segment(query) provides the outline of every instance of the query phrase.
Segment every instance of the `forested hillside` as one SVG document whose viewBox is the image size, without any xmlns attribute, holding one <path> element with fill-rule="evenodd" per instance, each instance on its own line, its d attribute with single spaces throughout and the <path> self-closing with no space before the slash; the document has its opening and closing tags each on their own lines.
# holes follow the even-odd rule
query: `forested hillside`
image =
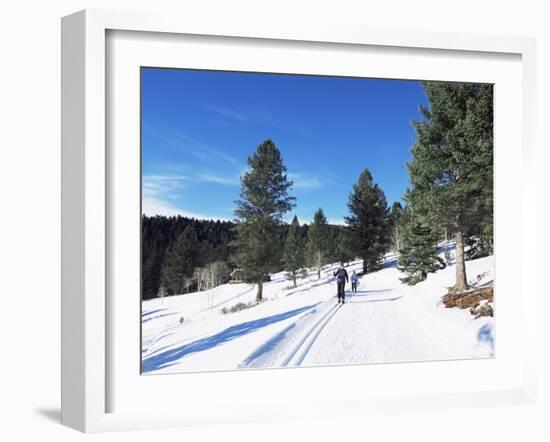
<svg viewBox="0 0 550 442">
<path fill-rule="evenodd" d="M 228 278 L 227 274 L 237 268 L 230 255 L 234 249 L 235 229 L 235 223 L 230 221 L 204 220 L 179 216 L 172 217 L 158 216 L 151 217 L 143 215 L 142 220 L 142 299 L 148 299 L 193 291 L 199 289 L 200 272 L 195 271 L 211 263 L 223 263 L 227 268 L 226 276 L 219 283 L 225 283 Z M 185 256 L 177 256 L 179 251 L 175 246 L 177 237 L 184 238 L 183 234 L 187 227 L 196 237 L 196 241 L 187 241 L 186 248 L 194 258 L 189 264 L 187 274 L 181 273 L 183 291 L 171 289 L 165 286 L 169 279 L 177 278 L 176 269 L 169 271 L 170 261 L 187 260 Z M 326 258 L 322 263 L 340 260 L 346 258 L 346 254 L 342 251 L 345 232 L 343 226 L 330 225 L 326 224 L 327 230 L 325 234 L 327 243 Z M 282 224 L 278 233 L 279 245 L 273 251 L 277 258 L 274 271 L 280 271 L 284 266 L 284 244 L 290 224 Z M 303 224 L 297 227 L 298 237 L 301 244 L 307 245 L 309 225 Z M 190 250 L 190 245 L 197 250 Z M 186 279 L 189 284 L 185 287 Z"/>
</svg>

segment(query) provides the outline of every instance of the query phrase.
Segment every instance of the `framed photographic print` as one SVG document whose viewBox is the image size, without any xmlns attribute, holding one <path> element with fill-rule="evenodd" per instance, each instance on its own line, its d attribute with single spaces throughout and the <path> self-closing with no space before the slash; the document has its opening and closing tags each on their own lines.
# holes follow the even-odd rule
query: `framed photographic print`
<svg viewBox="0 0 550 442">
<path fill-rule="evenodd" d="M 219 24 L 104 11 L 85 11 L 63 19 L 63 423 L 84 431 L 250 421 L 333 415 L 336 402 L 341 413 L 494 405 L 531 402 L 534 389 L 532 338 L 535 325 L 521 314 L 535 301 L 534 282 L 520 268 L 534 232 L 529 170 L 533 149 L 534 48 L 530 39 L 383 31 L 334 27 L 266 28 L 243 23 Z M 509 179 L 512 173 L 521 174 L 523 187 Z"/>
<path fill-rule="evenodd" d="M 194 70 L 141 67 L 142 260 L 142 374 L 241 369 L 377 363 L 494 357 L 493 278 L 493 84 L 374 79 L 349 77 Z"/>
</svg>

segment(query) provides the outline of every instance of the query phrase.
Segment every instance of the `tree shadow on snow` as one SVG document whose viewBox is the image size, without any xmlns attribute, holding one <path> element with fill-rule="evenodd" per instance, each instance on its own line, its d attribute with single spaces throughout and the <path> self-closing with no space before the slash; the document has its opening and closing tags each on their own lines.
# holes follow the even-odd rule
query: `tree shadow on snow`
<svg viewBox="0 0 550 442">
<path fill-rule="evenodd" d="M 484 324 L 486 325 L 482 326 L 478 332 L 477 338 L 479 342 L 486 343 L 490 345 L 492 348 L 494 339 L 493 336 L 493 328 L 491 324 Z"/>
<path fill-rule="evenodd" d="M 146 373 L 173 365 L 180 359 L 189 354 L 208 350 L 230 341 L 234 339 L 256 331 L 261 328 L 290 318 L 311 309 L 315 308 L 319 303 L 314 304 L 282 313 L 239 324 L 228 328 L 212 336 L 200 339 L 185 345 L 165 351 L 165 352 L 151 356 L 143 360 L 142 365 L 142 373 Z"/>
<path fill-rule="evenodd" d="M 399 258 L 395 257 L 385 261 L 381 266 L 382 269 L 393 268 L 397 267 L 397 263 L 398 259 Z"/>
<path fill-rule="evenodd" d="M 161 312 L 167 310 L 163 308 L 162 309 L 158 309 L 145 312 L 142 313 L 142 318 L 144 318 L 156 313 Z"/>
<path fill-rule="evenodd" d="M 171 313 L 161 314 L 157 316 L 151 317 L 142 317 L 142 324 L 143 324 L 152 320 L 154 320 L 165 317 L 172 316 L 178 314 L 177 312 L 173 312 Z"/>
</svg>

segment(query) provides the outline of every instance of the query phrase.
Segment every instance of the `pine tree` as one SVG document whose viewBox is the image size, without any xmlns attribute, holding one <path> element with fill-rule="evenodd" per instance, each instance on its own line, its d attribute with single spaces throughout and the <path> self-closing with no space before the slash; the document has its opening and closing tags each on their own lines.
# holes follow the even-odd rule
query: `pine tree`
<svg viewBox="0 0 550 442">
<path fill-rule="evenodd" d="M 237 237 L 234 243 L 235 252 L 233 259 L 237 266 L 241 269 L 240 273 L 246 281 L 257 284 L 258 288 L 256 298 L 258 302 L 262 300 L 263 284 L 267 274 L 275 269 L 279 263 L 278 254 L 274 254 L 273 250 L 280 250 L 280 229 L 283 215 L 294 207 L 294 197 L 289 196 L 288 191 L 293 183 L 287 179 L 286 168 L 283 163 L 280 152 L 273 142 L 268 139 L 258 146 L 255 153 L 248 160 L 248 169 L 241 178 L 241 186 L 240 199 L 236 201 L 237 207 L 235 214 L 237 218 L 236 232 Z"/>
<path fill-rule="evenodd" d="M 353 254 L 350 234 L 346 228 L 342 228 L 338 234 L 336 238 L 336 255 L 335 257 L 337 262 L 342 262 L 347 263 L 354 258 L 354 254 Z"/>
<path fill-rule="evenodd" d="M 325 263 L 330 263 L 338 261 L 338 238 L 340 231 L 339 227 L 327 224 L 327 228 L 326 245 L 324 253 L 324 259 Z"/>
<path fill-rule="evenodd" d="M 397 252 L 401 249 L 401 225 L 400 220 L 403 213 L 403 208 L 400 202 L 394 202 L 391 207 L 389 218 L 390 218 L 390 239 L 391 243 L 392 251 Z"/>
<path fill-rule="evenodd" d="M 414 122 L 416 138 L 412 151 L 413 157 L 408 166 L 411 184 L 410 202 L 413 207 L 432 228 L 446 229 L 454 235 L 456 243 L 456 276 L 455 291 L 462 291 L 468 288 L 465 261 L 464 246 L 468 232 L 484 229 L 488 238 L 492 239 L 492 218 L 493 158 L 492 111 L 493 93 L 491 85 L 448 83 L 426 83 L 424 85 L 429 104 L 429 108 L 421 107 L 423 120 Z"/>
<path fill-rule="evenodd" d="M 196 233 L 191 226 L 187 226 L 178 236 L 167 251 L 162 269 L 161 280 L 161 287 L 171 294 L 176 294 L 183 293 L 183 290 L 186 285 L 186 279 L 192 277 L 194 269 L 200 264 L 201 249 L 197 237 Z"/>
<path fill-rule="evenodd" d="M 446 267 L 445 262 L 438 256 L 438 234 L 422 223 L 419 219 L 415 218 L 411 210 L 406 210 L 402 213 L 400 223 L 402 247 L 399 251 L 400 255 L 397 263 L 398 269 L 408 275 L 399 279 L 410 286 L 427 279 L 427 274 Z"/>
<path fill-rule="evenodd" d="M 308 234 L 308 254 L 312 264 L 317 269 L 318 279 L 321 279 L 321 268 L 326 263 L 327 251 L 328 226 L 326 217 L 322 209 L 320 207 L 314 214 L 313 221 L 309 227 Z"/>
<path fill-rule="evenodd" d="M 299 222 L 297 216 L 295 215 L 289 228 L 285 243 L 283 256 L 284 268 L 287 272 L 288 279 L 292 280 L 295 288 L 297 285 L 297 281 L 298 271 L 304 267 L 305 263 L 304 245 L 302 241 Z"/>
<path fill-rule="evenodd" d="M 380 259 L 389 248 L 389 222 L 387 201 L 381 188 L 373 182 L 373 178 L 367 168 L 361 174 L 358 181 L 353 187 L 353 191 L 349 197 L 348 207 L 351 214 L 345 218 L 350 231 L 356 254 L 363 259 L 363 274 L 378 268 Z"/>
</svg>

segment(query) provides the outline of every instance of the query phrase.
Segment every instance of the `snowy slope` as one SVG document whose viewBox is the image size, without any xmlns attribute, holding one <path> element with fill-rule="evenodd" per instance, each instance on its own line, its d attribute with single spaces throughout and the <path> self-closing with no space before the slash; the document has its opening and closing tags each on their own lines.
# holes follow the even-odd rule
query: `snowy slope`
<svg viewBox="0 0 550 442">
<path fill-rule="evenodd" d="M 491 357 L 493 353 L 493 317 L 474 319 L 467 310 L 447 309 L 441 304 L 441 297 L 454 282 L 455 270 L 454 265 L 430 275 L 427 280 L 410 288 L 399 281 L 402 274 L 395 266 L 395 258 L 389 256 L 384 269 L 360 278 L 358 293 L 352 295 L 350 286 L 346 285 L 347 303 L 341 307 L 336 304 L 336 284 L 332 274 L 336 265 L 325 267 L 320 281 L 313 271 L 293 289 L 282 273 L 273 275 L 272 280 L 264 285 L 265 303 L 234 313 L 222 314 L 222 308 L 255 301 L 256 286 L 243 283 L 222 285 L 210 291 L 144 301 L 142 316 L 142 353 L 144 374 L 251 368 L 393 362 Z M 473 281 L 481 274 L 479 284 L 490 283 L 493 277 L 493 256 L 467 262 L 468 277 Z M 347 268 L 348 272 L 361 270 L 361 261 L 355 261 Z"/>
</svg>

